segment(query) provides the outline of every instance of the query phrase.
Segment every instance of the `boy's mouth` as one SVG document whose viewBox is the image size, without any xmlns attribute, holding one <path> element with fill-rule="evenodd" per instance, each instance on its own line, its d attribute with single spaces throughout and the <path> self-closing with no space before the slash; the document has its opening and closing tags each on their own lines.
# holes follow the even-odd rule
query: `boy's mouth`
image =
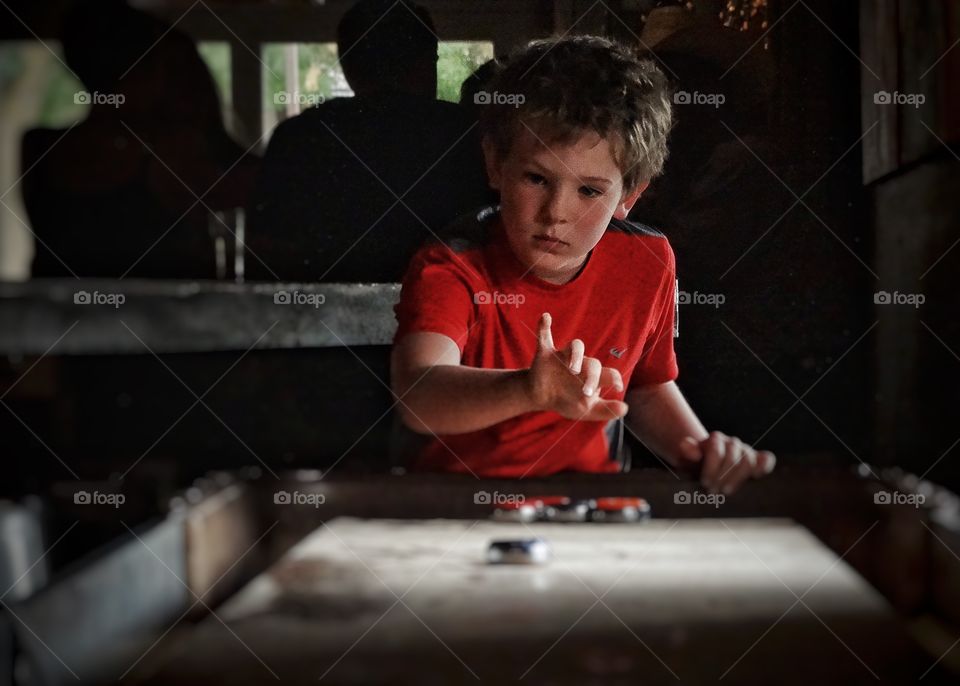
<svg viewBox="0 0 960 686">
<path fill-rule="evenodd" d="M 555 236 L 551 236 L 546 234 L 536 234 L 533 238 L 545 248 L 556 248 L 562 246 L 567 246 L 570 244 Z"/>
</svg>

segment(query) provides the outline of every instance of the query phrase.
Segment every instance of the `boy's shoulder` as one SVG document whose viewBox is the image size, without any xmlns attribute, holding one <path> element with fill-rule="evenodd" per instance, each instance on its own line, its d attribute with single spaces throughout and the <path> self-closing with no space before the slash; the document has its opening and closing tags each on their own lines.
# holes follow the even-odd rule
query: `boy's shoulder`
<svg viewBox="0 0 960 686">
<path fill-rule="evenodd" d="M 655 256 L 668 268 L 673 268 L 673 249 L 665 233 L 646 224 L 622 219 L 611 219 L 607 229 L 606 235 L 609 239 L 618 243 L 618 248 L 624 250 L 627 255 Z"/>
<path fill-rule="evenodd" d="M 460 252 L 474 248 L 484 247 L 490 240 L 492 227 L 499 213 L 499 205 L 485 205 L 473 209 L 460 215 L 444 227 L 439 238 L 445 244 L 455 251 Z"/>
<path fill-rule="evenodd" d="M 419 248 L 413 257 L 408 271 L 418 272 L 428 266 L 440 267 L 448 271 L 460 272 L 466 278 L 471 279 L 483 271 L 484 253 L 490 241 L 491 225 L 496 218 L 498 210 L 498 206 L 484 206 L 458 216 L 430 240 Z"/>
<path fill-rule="evenodd" d="M 489 244 L 492 226 L 499 212 L 499 207 L 494 205 L 486 205 L 462 214 L 446 225 L 434 239 L 420 251 L 442 252 L 452 252 L 458 255 L 481 250 Z"/>
<path fill-rule="evenodd" d="M 633 264 L 640 263 L 649 263 L 651 268 L 656 269 L 660 266 L 667 272 L 675 271 L 675 257 L 667 236 L 662 232 L 645 224 L 633 221 L 612 219 L 604 238 L 609 241 L 613 248 L 607 252 L 619 262 Z"/>
</svg>

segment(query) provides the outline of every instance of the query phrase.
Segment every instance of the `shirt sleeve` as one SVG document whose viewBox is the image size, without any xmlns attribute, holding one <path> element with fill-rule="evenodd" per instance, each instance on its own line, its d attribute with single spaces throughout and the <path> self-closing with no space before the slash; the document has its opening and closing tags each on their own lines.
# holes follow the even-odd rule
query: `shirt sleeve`
<svg viewBox="0 0 960 686">
<path fill-rule="evenodd" d="M 678 376 L 678 367 L 674 347 L 674 326 L 676 299 L 676 270 L 674 253 L 668 242 L 664 239 L 665 253 L 662 261 L 665 266 L 663 278 L 656 294 L 656 305 L 653 311 L 655 323 L 645 343 L 642 355 L 633 372 L 628 386 L 630 390 L 643 386 L 666 383 L 675 380 Z"/>
<path fill-rule="evenodd" d="M 463 274 L 451 249 L 444 245 L 431 245 L 420 250 L 412 259 L 402 283 L 400 301 L 394 308 L 398 326 L 394 339 L 394 345 L 408 334 L 422 332 L 438 333 L 449 337 L 456 343 L 462 355 L 474 316 L 473 290 Z"/>
</svg>

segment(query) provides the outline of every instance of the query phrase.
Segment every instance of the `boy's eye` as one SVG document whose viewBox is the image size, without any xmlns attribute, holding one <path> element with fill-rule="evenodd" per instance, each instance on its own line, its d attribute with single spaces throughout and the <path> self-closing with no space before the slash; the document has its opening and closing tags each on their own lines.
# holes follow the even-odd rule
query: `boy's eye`
<svg viewBox="0 0 960 686">
<path fill-rule="evenodd" d="M 529 181 L 538 185 L 546 183 L 546 178 L 543 176 L 534 172 L 525 172 L 525 178 Z"/>
<path fill-rule="evenodd" d="M 580 190 L 583 194 L 590 198 L 599 197 L 597 196 L 603 195 L 603 191 L 595 188 L 584 186 Z"/>
</svg>

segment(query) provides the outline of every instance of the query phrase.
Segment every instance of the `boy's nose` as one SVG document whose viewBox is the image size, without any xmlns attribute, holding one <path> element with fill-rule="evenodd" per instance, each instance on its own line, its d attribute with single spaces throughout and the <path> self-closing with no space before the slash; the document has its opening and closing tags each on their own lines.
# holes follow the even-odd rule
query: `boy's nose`
<svg viewBox="0 0 960 686">
<path fill-rule="evenodd" d="M 544 202 L 541 206 L 540 217 L 542 223 L 550 226 L 558 224 L 566 224 L 569 218 L 569 205 L 562 191 L 558 190 L 554 190 L 547 195 Z"/>
</svg>

